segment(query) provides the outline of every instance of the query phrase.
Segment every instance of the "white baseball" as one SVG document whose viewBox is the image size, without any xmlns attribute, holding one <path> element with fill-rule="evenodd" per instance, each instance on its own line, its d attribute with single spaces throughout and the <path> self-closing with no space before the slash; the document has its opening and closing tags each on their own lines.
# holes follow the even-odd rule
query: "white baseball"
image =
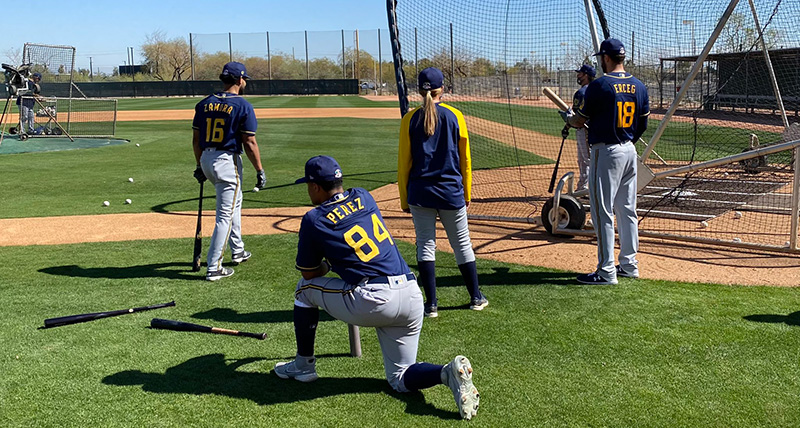
<svg viewBox="0 0 800 428">
<path fill-rule="evenodd" d="M 701 220 L 700 225 L 703 228 L 707 228 L 709 224 L 708 223 L 707 221 L 702 221 Z"/>
<path fill-rule="evenodd" d="M 734 239 L 733 237 L 733 242 L 742 242 L 740 238 L 736 237 Z"/>
<path fill-rule="evenodd" d="M 253 192 L 258 192 L 261 190 L 257 187 L 254 187 L 253 190 Z"/>
<path fill-rule="evenodd" d="M 133 181 L 134 183 L 134 179 L 133 178 L 129 178 L 128 181 L 132 183 Z"/>
<path fill-rule="evenodd" d="M 136 147 L 139 147 L 141 145 L 138 143 L 136 143 Z"/>
<path fill-rule="evenodd" d="M 742 212 L 738 211 L 735 211 L 734 214 L 734 218 L 737 219 L 741 219 L 743 215 Z"/>
<path fill-rule="evenodd" d="M 784 244 L 784 246 L 785 248 L 789 248 L 791 245 L 790 241 L 786 241 Z"/>
<path fill-rule="evenodd" d="M 125 202 L 125 204 L 131 204 L 132 202 L 132 200 L 130 199 L 126 199 Z"/>
<path fill-rule="evenodd" d="M 108 201 L 104 201 L 103 204 L 103 206 L 109 206 L 110 204 L 110 202 Z"/>
</svg>

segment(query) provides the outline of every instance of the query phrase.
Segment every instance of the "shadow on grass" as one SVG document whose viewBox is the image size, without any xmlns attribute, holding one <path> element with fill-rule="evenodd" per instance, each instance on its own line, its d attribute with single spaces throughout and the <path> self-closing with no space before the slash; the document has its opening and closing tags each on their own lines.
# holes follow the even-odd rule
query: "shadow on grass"
<svg viewBox="0 0 800 428">
<path fill-rule="evenodd" d="M 783 323 L 790 326 L 800 326 L 800 311 L 796 311 L 787 315 L 771 314 L 757 314 L 745 316 L 743 318 L 749 321 L 767 323 Z"/>
<path fill-rule="evenodd" d="M 214 308 L 207 311 L 195 313 L 191 317 L 197 319 L 236 323 L 293 323 L 293 310 L 283 310 L 240 313 L 234 309 L 226 308 Z M 328 314 L 324 310 L 320 310 L 319 322 L 328 321 L 335 321 L 335 319 Z"/>
<path fill-rule="evenodd" d="M 68 265 L 51 267 L 39 269 L 39 272 L 61 276 L 93 278 L 123 279 L 128 278 L 159 278 L 193 280 L 205 279 L 202 275 L 184 273 L 189 271 L 191 267 L 189 263 L 157 263 L 137 266 L 84 268 L 77 265 Z"/>
<path fill-rule="evenodd" d="M 172 394 L 216 395 L 250 400 L 260 405 L 267 405 L 283 403 L 292 403 L 345 394 L 384 393 L 406 403 L 406 413 L 420 415 L 430 415 L 445 419 L 460 419 L 456 411 L 447 411 L 439 409 L 426 402 L 423 394 L 418 392 L 402 394 L 393 391 L 385 380 L 370 378 L 321 378 L 311 384 L 306 384 L 292 380 L 279 379 L 274 373 L 237 372 L 238 367 L 265 359 L 255 357 L 229 360 L 219 353 L 195 357 L 168 369 L 163 373 L 148 373 L 137 370 L 127 370 L 104 377 L 102 383 L 108 385 L 124 386 L 141 385 L 143 391 L 153 393 Z"/>
<path fill-rule="evenodd" d="M 478 278 L 480 286 L 514 286 L 523 285 L 527 286 L 544 285 L 576 285 L 576 274 L 567 272 L 510 272 L 510 268 L 506 267 L 493 267 L 491 273 L 484 273 L 479 271 Z M 464 281 L 461 275 L 454 275 L 452 276 L 437 276 L 436 281 L 437 287 L 464 287 Z M 419 266 L 413 266 L 418 269 Z"/>
</svg>

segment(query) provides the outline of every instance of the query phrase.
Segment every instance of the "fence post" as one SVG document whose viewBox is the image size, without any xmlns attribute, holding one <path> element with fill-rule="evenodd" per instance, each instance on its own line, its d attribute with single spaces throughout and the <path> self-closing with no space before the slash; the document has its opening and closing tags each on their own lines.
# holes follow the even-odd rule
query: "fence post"
<svg viewBox="0 0 800 428">
<path fill-rule="evenodd" d="M 272 80 L 272 70 L 271 63 L 270 42 L 269 33 L 267 30 L 266 35 L 267 50 L 268 70 L 268 76 L 269 80 Z"/>
<path fill-rule="evenodd" d="M 455 93 L 455 77 L 454 56 L 454 52 L 453 29 L 453 25 L 451 21 L 450 26 L 450 48 L 451 70 L 451 92 Z"/>
<path fill-rule="evenodd" d="M 418 32 L 416 27 L 414 28 L 415 56 L 415 76 L 419 76 L 418 54 Z"/>
<path fill-rule="evenodd" d="M 189 42 L 190 58 L 191 78 L 193 82 L 195 79 L 195 68 L 194 59 L 193 40 L 192 33 L 190 33 L 189 36 Z"/>
<path fill-rule="evenodd" d="M 229 61 L 233 61 L 232 54 L 232 36 L 230 32 L 229 33 Z"/>
<path fill-rule="evenodd" d="M 378 34 L 378 70 L 377 87 L 380 94 L 382 95 L 382 69 L 381 46 L 381 39 L 380 32 L 381 32 L 380 28 L 377 30 Z"/>
<path fill-rule="evenodd" d="M 308 43 L 307 30 L 304 31 L 305 37 L 305 50 L 306 62 L 307 80 L 310 80 L 309 56 L 308 53 Z"/>
<path fill-rule="evenodd" d="M 342 78 L 346 80 L 346 72 L 345 41 L 344 31 L 342 28 L 341 32 L 342 48 Z"/>
</svg>

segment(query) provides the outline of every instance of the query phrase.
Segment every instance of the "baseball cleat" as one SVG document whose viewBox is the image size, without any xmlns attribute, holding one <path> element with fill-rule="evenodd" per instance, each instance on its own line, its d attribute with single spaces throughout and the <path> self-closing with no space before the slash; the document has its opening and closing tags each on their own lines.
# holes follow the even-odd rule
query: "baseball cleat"
<svg viewBox="0 0 800 428">
<path fill-rule="evenodd" d="M 229 268 L 222 267 L 220 270 L 214 271 L 208 271 L 206 276 L 206 280 L 210 281 L 214 281 L 218 280 L 222 278 L 228 277 L 234 274 L 234 270 Z"/>
<path fill-rule="evenodd" d="M 298 368 L 295 360 L 288 362 L 280 362 L 275 365 L 274 371 L 277 376 L 282 379 L 288 379 L 292 378 L 301 382 L 312 382 L 318 379 L 318 376 L 315 370 L 315 364 L 312 363 L 305 368 Z"/>
<path fill-rule="evenodd" d="M 232 255 L 232 263 L 237 264 L 239 264 L 247 261 L 252 255 L 253 254 L 247 251 L 243 251 L 243 252 L 235 254 Z"/>
<path fill-rule="evenodd" d="M 476 415 L 479 405 L 480 396 L 472 381 L 473 370 L 469 361 L 466 357 L 459 355 L 454 358 L 451 362 L 444 366 L 441 372 L 441 377 L 442 383 L 448 386 L 453 393 L 457 407 L 462 418 L 469 420 Z"/>
<path fill-rule="evenodd" d="M 434 318 L 438 317 L 438 308 L 436 304 L 428 305 L 426 304 L 424 308 L 424 315 L 425 317 Z"/>
<path fill-rule="evenodd" d="M 614 285 L 618 284 L 617 279 L 609 280 L 605 279 L 595 272 L 592 273 L 580 275 L 577 277 L 577 281 L 583 284 L 596 285 Z"/>
<path fill-rule="evenodd" d="M 470 309 L 477 311 L 480 311 L 484 309 L 489 303 L 485 296 L 481 295 L 480 297 L 473 298 L 470 305 Z"/>
<path fill-rule="evenodd" d="M 635 278 L 639 278 L 639 274 L 638 269 L 636 269 L 631 273 L 629 273 L 622 269 L 621 265 L 616 265 L 616 269 L 617 277 Z"/>
</svg>

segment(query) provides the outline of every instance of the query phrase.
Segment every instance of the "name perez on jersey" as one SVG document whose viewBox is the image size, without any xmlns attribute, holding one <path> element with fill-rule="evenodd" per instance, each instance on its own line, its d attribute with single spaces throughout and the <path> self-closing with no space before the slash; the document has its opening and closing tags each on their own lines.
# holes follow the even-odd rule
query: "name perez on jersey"
<svg viewBox="0 0 800 428">
<path fill-rule="evenodd" d="M 350 201 L 341 204 L 336 207 L 330 212 L 325 217 L 333 223 L 333 224 L 337 224 L 339 221 L 356 212 L 365 209 L 360 198 L 356 198 L 352 201 Z"/>
<path fill-rule="evenodd" d="M 614 89 L 616 93 L 624 93 L 635 94 L 636 92 L 636 86 L 633 84 L 623 84 L 619 83 L 617 84 L 613 84 Z"/>
<path fill-rule="evenodd" d="M 233 106 L 220 103 L 209 103 L 204 105 L 204 112 L 222 112 L 230 115 L 233 109 Z"/>
</svg>

